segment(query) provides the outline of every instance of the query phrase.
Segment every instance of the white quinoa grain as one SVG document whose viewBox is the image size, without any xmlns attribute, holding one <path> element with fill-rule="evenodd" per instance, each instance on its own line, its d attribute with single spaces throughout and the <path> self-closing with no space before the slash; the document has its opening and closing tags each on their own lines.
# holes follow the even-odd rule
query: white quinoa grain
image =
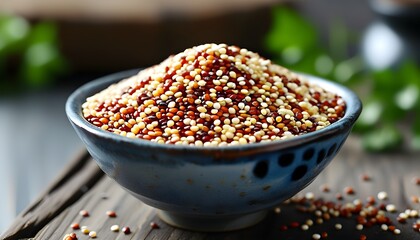
<svg viewBox="0 0 420 240">
<path fill-rule="evenodd" d="M 380 200 L 385 200 L 389 197 L 388 196 L 387 192 L 383 191 L 382 191 L 377 194 L 377 198 Z"/>
<path fill-rule="evenodd" d="M 313 234 L 312 237 L 312 239 L 317 240 L 321 239 L 321 235 L 319 234 Z"/>
</svg>

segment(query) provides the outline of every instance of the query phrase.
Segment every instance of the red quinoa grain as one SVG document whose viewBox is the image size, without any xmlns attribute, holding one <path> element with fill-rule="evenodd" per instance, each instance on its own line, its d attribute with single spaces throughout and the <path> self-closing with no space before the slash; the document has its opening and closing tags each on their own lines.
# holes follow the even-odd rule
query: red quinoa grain
<svg viewBox="0 0 420 240">
<path fill-rule="evenodd" d="M 77 240 L 78 239 L 76 233 L 69 233 L 71 234 L 66 234 L 63 239 L 64 240 Z"/>
<path fill-rule="evenodd" d="M 365 174 L 364 173 L 361 177 L 362 180 L 366 182 L 369 181 L 371 181 L 371 177 L 369 175 Z"/>
<path fill-rule="evenodd" d="M 349 195 L 354 195 L 355 194 L 355 190 L 351 187 L 345 187 L 344 190 L 345 193 Z"/>
<path fill-rule="evenodd" d="M 289 226 L 291 227 L 289 228 L 298 228 L 300 225 L 300 223 L 295 221 L 293 222 L 291 222 Z"/>
<path fill-rule="evenodd" d="M 75 230 L 76 230 L 80 229 L 80 225 L 77 223 L 73 223 L 71 226 L 72 229 Z"/>
<path fill-rule="evenodd" d="M 128 227 L 123 227 L 122 230 L 123 233 L 127 235 L 131 233 L 131 229 Z"/>
<path fill-rule="evenodd" d="M 89 217 L 89 212 L 86 210 L 82 210 L 78 213 L 82 216 L 85 217 Z"/>
<path fill-rule="evenodd" d="M 158 229 L 161 227 L 155 222 L 150 222 L 150 227 L 153 229 Z"/>
<path fill-rule="evenodd" d="M 111 86 L 104 90 L 88 98 L 82 107 L 84 117 L 91 123 L 107 131 L 132 138 L 140 138 L 163 144 L 176 144 L 202 146 L 223 146 L 262 142 L 284 139 L 321 129 L 339 120 L 344 114 L 346 107 L 342 98 L 315 85 L 308 82 L 303 78 L 278 65 L 274 64 L 255 53 L 235 46 L 228 46 L 224 44 L 205 44 L 188 49 L 167 59 L 158 65 L 141 71 L 136 75 Z"/>
<path fill-rule="evenodd" d="M 325 192 L 325 193 L 330 192 L 330 189 L 328 185 L 326 184 L 324 184 L 320 186 L 320 191 Z"/>
<path fill-rule="evenodd" d="M 117 216 L 115 211 L 107 211 L 106 213 L 109 217 L 113 218 L 117 217 Z"/>
</svg>

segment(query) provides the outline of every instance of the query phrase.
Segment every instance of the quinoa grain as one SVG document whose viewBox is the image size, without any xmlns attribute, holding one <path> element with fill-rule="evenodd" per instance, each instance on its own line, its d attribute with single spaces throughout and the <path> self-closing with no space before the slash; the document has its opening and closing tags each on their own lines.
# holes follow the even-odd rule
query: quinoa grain
<svg viewBox="0 0 420 240">
<path fill-rule="evenodd" d="M 228 46 L 224 44 L 205 44 L 188 49 L 167 59 L 158 65 L 144 70 L 134 76 L 112 85 L 106 89 L 88 98 L 82 107 L 83 116 L 91 123 L 107 131 L 124 136 L 143 139 L 166 144 L 182 144 L 200 146 L 223 146 L 285 139 L 321 129 L 340 119 L 345 113 L 345 104 L 342 98 L 315 85 L 308 82 L 303 78 L 278 65 L 273 64 L 255 53 L 235 46 Z"/>
</svg>

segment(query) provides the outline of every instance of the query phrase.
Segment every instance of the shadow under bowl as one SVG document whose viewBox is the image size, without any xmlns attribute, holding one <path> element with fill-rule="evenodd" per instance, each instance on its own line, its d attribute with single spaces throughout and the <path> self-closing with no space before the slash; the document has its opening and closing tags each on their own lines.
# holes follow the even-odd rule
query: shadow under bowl
<svg viewBox="0 0 420 240">
<path fill-rule="evenodd" d="M 131 70 L 106 76 L 86 84 L 75 91 L 67 100 L 66 111 L 68 118 L 89 152 L 102 170 L 130 193 L 145 203 L 157 209 L 160 217 L 169 224 L 186 229 L 201 231 L 227 231 L 248 227 L 263 219 L 266 211 L 294 195 L 312 182 L 334 157 L 344 143 L 361 111 L 362 107 L 360 100 L 353 92 L 339 85 L 316 77 L 304 75 L 309 81 L 339 95 L 345 100 L 347 109 L 344 117 L 326 128 L 310 133 L 285 140 L 236 146 L 218 147 L 202 147 L 161 144 L 141 139 L 133 139 L 105 131 L 87 122 L 82 115 L 82 105 L 88 97 L 112 84 L 135 74 L 140 70 Z"/>
</svg>

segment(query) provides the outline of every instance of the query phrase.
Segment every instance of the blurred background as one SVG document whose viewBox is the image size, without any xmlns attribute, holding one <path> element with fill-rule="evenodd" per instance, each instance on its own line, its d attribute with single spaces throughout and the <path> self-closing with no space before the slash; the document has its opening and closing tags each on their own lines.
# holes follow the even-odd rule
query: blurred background
<svg viewBox="0 0 420 240">
<path fill-rule="evenodd" d="M 0 232 L 6 229 L 17 214 L 33 201 L 76 155 L 84 149 L 65 116 L 64 105 L 69 94 L 81 84 L 110 73 L 135 68 L 147 67 L 158 63 L 167 57 L 192 46 L 210 42 L 233 44 L 259 53 L 263 56 L 295 70 L 321 76 L 346 85 L 358 92 L 364 103 L 364 111 L 354 130 L 367 151 L 417 151 L 420 147 L 420 74 L 419 62 L 420 58 L 420 2 L 416 0 L 351 0 L 346 1 L 324 0 L 311 1 L 251 0 L 214 1 L 126 0 L 114 1 L 92 0 L 55 1 L 51 0 L 1 0 L 0 5 L 0 190 L 3 196 L 0 200 Z"/>
</svg>

